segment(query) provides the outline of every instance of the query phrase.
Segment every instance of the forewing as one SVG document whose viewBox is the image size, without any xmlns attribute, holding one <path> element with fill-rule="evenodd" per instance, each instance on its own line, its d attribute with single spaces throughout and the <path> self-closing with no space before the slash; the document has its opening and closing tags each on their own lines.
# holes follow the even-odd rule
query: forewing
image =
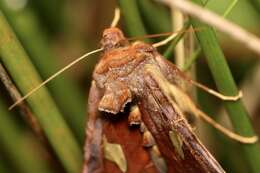
<svg viewBox="0 0 260 173">
<path fill-rule="evenodd" d="M 103 173 L 104 170 L 103 161 L 102 140 L 102 135 L 103 131 L 102 126 L 101 114 L 98 110 L 98 104 L 100 101 L 101 97 L 101 93 L 99 89 L 97 87 L 95 81 L 92 81 L 91 87 L 89 93 L 90 93 L 88 99 L 88 121 L 86 129 L 86 139 L 84 149 L 84 158 L 83 173 Z"/>
<path fill-rule="evenodd" d="M 181 111 L 174 102 L 175 101 L 171 100 L 166 91 L 161 87 L 165 86 L 153 77 L 155 76 L 148 70 L 144 77 L 145 85 L 143 94 L 137 98 L 140 100 L 139 105 L 140 110 L 142 114 L 142 118 L 147 127 L 151 132 L 155 139 L 160 151 L 165 159 L 166 159 L 169 172 L 174 172 L 178 173 L 187 172 L 201 172 L 199 173 L 208 172 L 217 172 L 219 173 L 224 171 L 217 161 L 215 159 L 203 145 L 196 136 L 183 116 Z M 169 133 L 174 133 L 178 141 L 172 142 Z M 157 77 L 162 75 L 159 71 L 155 71 Z"/>
<path fill-rule="evenodd" d="M 98 107 L 101 97 L 102 97 L 100 89 L 95 85 L 95 82 L 92 82 L 89 96 L 88 107 L 89 115 L 88 126 L 86 130 L 87 137 L 85 146 L 85 150 L 84 173 L 120 173 L 126 171 L 128 173 L 144 172 L 149 173 L 156 173 L 157 171 L 155 166 L 152 162 L 149 150 L 143 147 L 142 135 L 139 130 L 139 128 L 130 128 L 128 122 L 128 117 L 129 111 L 115 115 L 104 113 L 98 111 Z M 106 141 L 104 143 L 104 137 Z"/>
</svg>

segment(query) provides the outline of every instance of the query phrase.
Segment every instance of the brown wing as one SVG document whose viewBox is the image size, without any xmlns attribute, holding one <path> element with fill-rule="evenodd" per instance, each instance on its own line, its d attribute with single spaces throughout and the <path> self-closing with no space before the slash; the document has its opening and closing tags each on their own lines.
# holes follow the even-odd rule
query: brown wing
<svg viewBox="0 0 260 173">
<path fill-rule="evenodd" d="M 94 80 L 98 83 L 99 89 L 93 81 L 89 99 L 89 119 L 87 131 L 87 138 L 85 148 L 85 153 L 84 172 L 123 172 L 116 163 L 106 160 L 104 154 L 104 142 L 102 142 L 105 136 L 107 142 L 119 145 L 127 163 L 127 172 L 156 172 L 155 165 L 158 168 L 160 158 L 152 162 L 153 155 L 148 151 L 152 149 L 143 149 L 143 143 L 141 134 L 138 128 L 134 129 L 129 128 L 127 120 L 127 116 L 122 113 L 114 115 L 102 113 L 98 112 L 98 106 L 102 97 L 104 97 L 104 92 L 110 96 L 106 98 L 104 103 L 114 103 L 109 106 L 105 105 L 103 110 L 110 112 L 118 113 L 122 108 L 128 99 L 124 99 L 130 97 L 132 101 L 137 102 L 142 114 L 142 119 L 146 126 L 153 136 L 161 154 L 167 162 L 168 172 L 173 173 L 194 173 L 215 172 L 220 173 L 224 171 L 215 159 L 199 141 L 182 115 L 178 107 L 174 105 L 167 95 L 166 90 L 161 90 L 158 84 L 150 74 L 145 72 L 145 66 L 150 65 L 154 67 L 160 67 L 159 73 L 162 73 L 171 82 L 177 85 L 183 81 L 182 73 L 173 65 L 162 59 L 158 53 L 152 46 L 139 42 L 122 49 L 131 59 L 126 59 L 116 47 L 111 50 L 106 50 L 106 55 L 116 50 L 117 54 L 109 57 L 105 56 L 101 59 L 105 59 L 104 65 L 111 68 L 101 68 L 101 71 L 95 70 Z M 119 88 L 127 88 L 132 93 L 127 97 L 123 97 L 125 92 L 120 92 L 119 98 L 114 92 L 123 90 Z M 106 91 L 110 87 L 114 89 L 106 93 Z M 120 102 L 123 106 L 117 107 Z M 123 101 L 114 100 L 121 98 Z M 157 172 L 166 171 L 162 169 Z M 158 153 L 157 158 L 161 157 Z"/>
<path fill-rule="evenodd" d="M 160 67 L 161 70 L 164 75 L 171 83 L 179 86 L 179 87 L 183 86 L 183 83 L 186 82 L 190 82 L 190 79 L 175 65 L 163 57 L 157 52 L 155 56 L 155 59 Z"/>
<path fill-rule="evenodd" d="M 144 79 L 146 85 L 144 89 L 143 95 L 139 96 L 139 107 L 142 114 L 142 118 L 147 127 L 152 133 L 161 152 L 164 158 L 166 159 L 168 168 L 168 172 L 184 173 L 200 173 L 207 172 L 213 173 L 214 172 L 221 173 L 225 171 L 222 168 L 212 155 L 208 151 L 201 143 L 198 139 L 194 134 L 189 125 L 172 105 L 165 95 L 161 90 L 156 82 L 151 75 L 147 74 Z M 178 151 L 174 146 L 172 142 L 169 137 L 169 132 L 173 130 L 183 143 L 181 146 L 184 156 L 181 156 Z"/>
<path fill-rule="evenodd" d="M 104 170 L 103 161 L 102 140 L 102 131 L 103 131 L 102 127 L 101 114 L 98 110 L 98 105 L 100 101 L 101 95 L 101 94 L 94 81 L 92 81 L 91 87 L 89 92 L 88 105 L 88 121 L 86 131 L 86 140 L 84 148 L 84 158 L 83 173 L 103 173 Z"/>
<path fill-rule="evenodd" d="M 127 173 L 137 173 L 141 172 L 150 173 L 157 173 L 155 166 L 153 165 L 149 155 L 149 151 L 144 148 L 142 144 L 142 135 L 139 130 L 139 128 L 130 128 L 128 122 L 127 117 L 127 113 L 123 114 L 113 115 L 103 113 L 98 111 L 98 107 L 101 97 L 100 90 L 96 87 L 95 82 L 92 82 L 89 96 L 88 105 L 89 116 L 88 125 L 86 132 L 87 137 L 85 145 L 85 158 L 83 172 L 86 173 L 120 173 L 122 172 L 119 168 L 114 162 L 107 160 L 104 156 L 102 139 L 104 135 L 109 143 L 118 144 L 122 147 L 123 151 L 127 161 Z"/>
<path fill-rule="evenodd" d="M 143 95 L 137 98 L 140 102 L 139 105 L 142 115 L 142 119 L 154 137 L 161 153 L 167 162 L 168 172 L 172 173 L 187 172 L 201 173 L 206 172 L 225 172 L 214 158 L 200 142 L 194 134 L 188 124 L 178 113 L 162 91 L 152 76 L 147 75 L 144 77 L 145 85 Z M 149 173 L 157 172 L 149 155 L 149 151 L 143 148 L 141 134 L 137 128 L 129 128 L 127 119 L 127 115 L 122 114 L 118 115 L 114 118 L 109 117 L 96 110 L 101 97 L 100 92 L 93 81 L 90 92 L 89 101 L 89 118 L 87 131 L 87 139 L 85 147 L 85 152 L 84 173 L 91 172 L 97 173 L 100 172 L 122 172 L 116 164 L 108 160 L 104 159 L 104 155 L 102 145 L 102 136 L 105 135 L 109 143 L 119 144 L 122 148 L 127 161 L 128 172 L 151 172 Z M 185 155 L 181 156 L 173 144 L 169 137 L 169 131 L 174 131 L 180 138 L 183 142 L 181 149 Z"/>
</svg>

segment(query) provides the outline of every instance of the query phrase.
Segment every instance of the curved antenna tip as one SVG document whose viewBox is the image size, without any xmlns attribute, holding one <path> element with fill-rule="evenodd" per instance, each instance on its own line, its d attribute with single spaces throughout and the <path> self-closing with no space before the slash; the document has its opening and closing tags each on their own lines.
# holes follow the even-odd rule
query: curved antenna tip
<svg viewBox="0 0 260 173">
<path fill-rule="evenodd" d="M 114 17 L 110 26 L 111 27 L 116 27 L 116 26 L 118 23 L 120 19 L 120 9 L 117 7 L 115 8 Z"/>
</svg>

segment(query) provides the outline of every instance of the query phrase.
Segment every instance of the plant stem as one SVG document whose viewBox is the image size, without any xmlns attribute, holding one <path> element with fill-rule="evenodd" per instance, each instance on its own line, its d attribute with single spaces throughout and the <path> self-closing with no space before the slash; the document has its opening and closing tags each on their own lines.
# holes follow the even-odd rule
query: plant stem
<svg viewBox="0 0 260 173">
<path fill-rule="evenodd" d="M 140 36 L 147 35 L 147 34 L 139 12 L 138 10 L 137 1 L 135 0 L 118 0 L 121 10 L 125 20 L 127 31 L 129 32 L 129 36 L 133 37 L 134 36 Z M 146 42 L 149 42 L 149 39 L 145 39 Z"/>
<path fill-rule="evenodd" d="M 45 32 L 43 32 L 42 28 L 32 10 L 27 7 L 21 11 L 14 11 L 7 7 L 4 0 L 0 0 L 0 7 L 10 23 L 20 41 L 22 42 L 24 47 L 28 53 L 31 59 L 39 71 L 39 72 L 43 78 L 47 78 L 57 71 L 56 61 L 55 57 L 50 49 L 47 36 Z M 85 111 L 84 99 L 82 94 L 79 89 L 73 81 L 67 77 L 61 76 L 51 82 L 48 86 L 59 107 L 64 113 L 64 117 L 67 122 L 73 131 L 81 142 L 84 140 Z"/>
<path fill-rule="evenodd" d="M 201 53 L 201 49 L 200 47 L 196 49 L 196 50 L 191 57 L 187 59 L 187 61 L 184 66 L 183 69 L 184 71 L 188 70 L 191 66 L 196 60 L 200 54 Z M 227 7 L 227 8 L 223 14 L 224 19 L 232 10 L 237 3 L 239 1 L 235 0 Z M 207 4 L 202 5 L 204 6 Z"/>
<path fill-rule="evenodd" d="M 260 0 L 250 0 L 248 1 L 252 3 L 251 4 L 260 15 Z"/>
<path fill-rule="evenodd" d="M 185 34 L 186 33 L 185 30 L 187 30 L 189 28 L 190 24 L 189 20 L 188 22 L 185 23 L 183 28 L 181 29 L 185 32 L 180 32 L 174 39 L 171 43 L 166 50 L 165 52 L 164 50 L 163 56 L 167 59 L 168 59 L 172 56 L 173 52 L 173 50 L 179 41 Z"/>
<path fill-rule="evenodd" d="M 7 156 L 13 164 L 14 165 L 16 169 L 23 173 L 28 173 L 32 172 L 43 173 L 52 172 L 46 161 L 47 160 L 42 159 L 39 153 L 38 154 L 31 151 L 34 151 L 28 148 L 28 143 L 25 142 L 24 133 L 24 132 L 12 118 L 13 116 L 7 111 L 7 107 L 3 104 L 2 100 L 0 100 L 0 120 L 1 118 L 0 125 L 0 141 L 2 149 L 6 152 Z"/>
<path fill-rule="evenodd" d="M 7 165 L 5 160 L 3 160 L 2 155 L 0 155 L 0 172 L 2 173 L 11 172 L 11 168 L 9 167 L 7 166 L 9 165 Z M 1 153 L 1 150 L 0 152 Z"/>
<path fill-rule="evenodd" d="M 41 19 L 41 22 L 44 22 L 44 25 L 47 26 L 48 30 L 53 33 L 59 32 L 60 31 L 64 29 L 65 24 L 64 7 L 65 4 L 67 0 L 54 0 L 56 1 L 50 0 L 45 0 L 43 1 L 28 1 L 29 5 L 31 5 L 34 9 L 34 10 Z"/>
<path fill-rule="evenodd" d="M 192 65 L 197 59 L 199 56 L 201 52 L 201 47 L 200 47 L 196 49 L 189 58 L 188 57 L 184 65 L 184 66 L 181 70 L 185 71 L 189 70 L 189 69 Z"/>
<path fill-rule="evenodd" d="M 175 57 L 175 63 L 177 67 L 182 68 L 183 68 L 185 61 L 185 57 L 184 42 L 184 38 L 180 39 L 178 43 L 175 47 L 174 53 Z M 184 27 L 184 16 L 182 12 L 174 8 L 171 8 L 173 28 L 174 33 L 175 32 Z"/>
<path fill-rule="evenodd" d="M 191 20 L 193 27 L 205 27 L 208 28 L 200 32 L 196 32 L 196 35 L 199 41 L 201 47 L 206 57 L 211 71 L 217 86 L 221 93 L 228 95 L 237 95 L 238 91 L 224 55 L 218 43 L 214 29 L 203 23 L 195 19 L 191 18 Z M 250 136 L 255 135 L 249 119 L 245 108 L 240 100 L 235 102 L 223 102 L 227 110 L 232 122 L 235 129 L 240 135 Z M 255 173 L 260 172 L 260 151 L 257 144 L 251 144 L 247 145 L 241 145 L 245 153 L 245 155 L 250 165 L 251 170 Z M 199 5 L 203 5 L 202 4 L 201 0 L 191 0 Z"/>
<path fill-rule="evenodd" d="M 159 4 L 151 1 L 152 0 L 138 0 L 137 2 L 140 9 L 140 12 L 143 18 L 145 24 L 148 29 L 149 27 L 149 32 L 150 30 L 154 33 L 158 33 L 167 32 L 171 31 L 171 21 L 169 12 Z"/>
<path fill-rule="evenodd" d="M 232 10 L 235 6 L 237 4 L 238 0 L 233 0 L 225 11 L 223 15 L 223 17 L 226 17 Z"/>
<path fill-rule="evenodd" d="M 22 103 L 18 105 L 20 112 L 24 119 L 31 128 L 38 138 L 44 142 L 44 143 L 48 141 L 45 138 L 41 128 L 35 116 L 31 111 L 25 102 Z M 19 92 L 11 80 L 9 76 L 4 68 L 0 62 L 0 78 L 5 87 L 9 93 L 11 97 L 14 102 L 20 99 L 21 97 L 20 93 Z"/>
<path fill-rule="evenodd" d="M 69 129 L 67 125 L 64 121 L 59 111 L 54 102 L 47 91 L 45 87 L 36 92 L 29 98 L 27 100 L 32 110 L 37 117 L 43 129 L 53 148 L 63 165 L 67 170 L 69 172 L 74 173 L 80 172 L 81 165 L 82 161 L 82 154 L 80 148 L 75 139 L 72 133 Z M 15 82 L 21 93 L 25 94 L 41 83 L 40 77 L 39 76 L 29 60 L 28 56 L 19 42 L 11 28 L 7 22 L 3 14 L 0 11 L 0 52 L 1 60 L 5 66 L 11 76 Z"/>
</svg>

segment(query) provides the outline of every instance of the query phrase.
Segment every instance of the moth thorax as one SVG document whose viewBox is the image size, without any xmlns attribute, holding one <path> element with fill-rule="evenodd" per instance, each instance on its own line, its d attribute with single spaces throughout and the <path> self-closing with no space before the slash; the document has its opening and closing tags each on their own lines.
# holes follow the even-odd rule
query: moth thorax
<svg viewBox="0 0 260 173">
<path fill-rule="evenodd" d="M 114 28 L 109 28 L 104 30 L 103 35 L 101 40 L 101 44 L 105 51 L 110 50 L 121 47 L 127 46 L 129 43 L 127 39 L 124 36 L 121 30 L 117 28 L 113 27 Z"/>
</svg>

